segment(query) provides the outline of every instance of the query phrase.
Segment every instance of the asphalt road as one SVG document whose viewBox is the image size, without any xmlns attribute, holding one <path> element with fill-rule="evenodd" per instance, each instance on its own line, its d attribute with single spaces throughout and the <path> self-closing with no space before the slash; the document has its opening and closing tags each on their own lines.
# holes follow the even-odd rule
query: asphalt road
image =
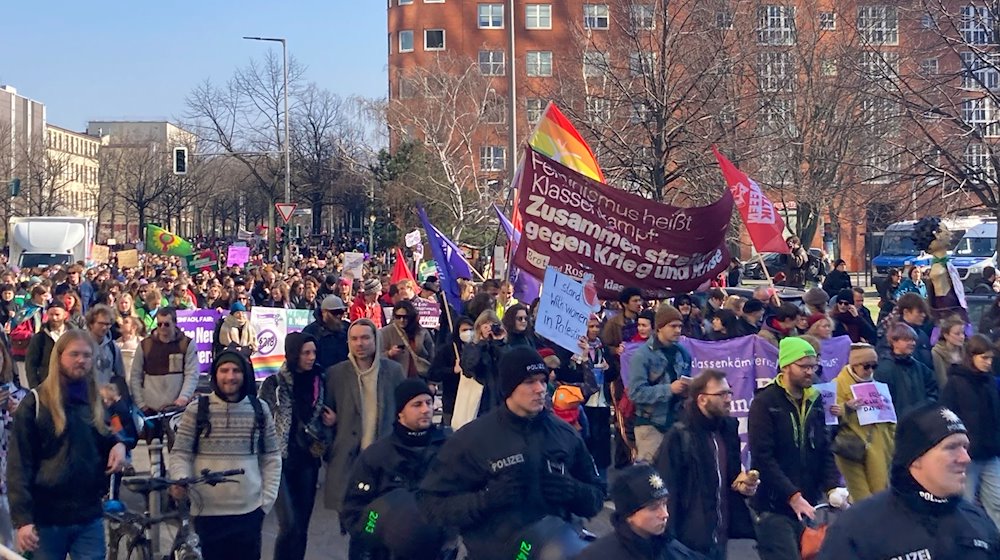
<svg viewBox="0 0 1000 560">
<path fill-rule="evenodd" d="M 338 517 L 331 511 L 323 508 L 322 499 L 318 499 L 310 524 L 306 560 L 347 560 L 348 536 L 341 535 Z M 272 510 L 265 519 L 263 530 L 263 560 L 273 560 L 273 548 L 278 529 L 276 513 Z M 741 560 L 758 560 L 753 541 L 732 541 L 729 547 L 729 558 Z M 613 506 L 607 502 L 604 510 L 586 525 L 589 530 L 600 536 L 611 532 L 610 517 L 613 511 Z M 145 473 L 149 471 L 148 453 L 144 444 L 140 443 L 139 447 L 133 452 L 133 463 L 138 473 Z M 142 510 L 142 504 L 139 496 L 123 491 L 122 499 L 131 509 Z M 321 474 L 318 480 L 323 481 L 325 477 Z M 163 535 L 164 540 L 171 535 Z M 323 492 L 320 487 L 316 492 Z"/>
</svg>

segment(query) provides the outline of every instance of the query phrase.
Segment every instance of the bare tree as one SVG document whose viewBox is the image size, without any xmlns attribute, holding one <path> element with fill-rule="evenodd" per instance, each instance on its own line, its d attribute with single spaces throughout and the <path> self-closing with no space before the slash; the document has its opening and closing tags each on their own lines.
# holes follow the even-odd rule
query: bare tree
<svg viewBox="0 0 1000 560">
<path fill-rule="evenodd" d="M 412 173 L 400 176 L 397 184 L 411 201 L 414 197 L 448 218 L 443 226 L 457 240 L 465 234 L 481 238 L 494 228 L 491 205 L 503 199 L 501 182 L 508 158 L 514 155 L 506 153 L 506 110 L 505 97 L 495 89 L 489 75 L 484 75 L 478 64 L 446 55 L 438 55 L 432 64 L 394 77 L 398 85 L 398 93 L 384 107 L 387 125 L 399 144 L 411 141 L 423 144 L 419 151 L 429 164 L 419 175 Z"/>
<path fill-rule="evenodd" d="M 22 206 L 24 215 L 35 216 L 48 216 L 55 215 L 65 208 L 68 186 L 80 171 L 71 167 L 68 153 L 48 151 L 43 139 L 39 138 L 27 143 L 19 143 L 16 148 L 17 152 L 17 167 L 20 171 L 23 202 Z"/>
<path fill-rule="evenodd" d="M 187 97 L 186 129 L 196 132 L 201 149 L 228 155 L 243 164 L 255 181 L 254 187 L 268 208 L 269 240 L 270 253 L 274 252 L 274 203 L 280 201 L 283 190 L 284 166 L 282 160 L 284 125 L 284 84 L 282 59 L 269 51 L 262 62 L 251 60 L 247 66 L 236 70 L 231 78 L 220 87 L 207 80 L 193 90 Z M 290 96 L 296 100 L 290 111 L 298 109 L 298 89 L 304 70 L 294 59 L 290 59 L 288 69 Z"/>
<path fill-rule="evenodd" d="M 138 219 L 138 229 L 141 236 L 150 213 L 163 198 L 170 188 L 170 169 L 164 153 L 157 144 L 143 141 L 133 142 L 126 138 L 119 143 L 103 146 L 101 152 L 101 181 L 103 192 L 99 206 L 104 210 L 110 209 L 113 216 L 119 205 L 126 211 L 133 210 Z"/>
</svg>

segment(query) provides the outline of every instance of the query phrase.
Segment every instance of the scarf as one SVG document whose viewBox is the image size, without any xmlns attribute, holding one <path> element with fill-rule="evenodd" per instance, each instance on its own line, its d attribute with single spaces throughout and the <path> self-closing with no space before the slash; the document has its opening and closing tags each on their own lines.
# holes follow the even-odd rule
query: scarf
<svg viewBox="0 0 1000 560">
<path fill-rule="evenodd" d="M 362 420 L 361 445 L 362 450 L 366 448 L 377 439 L 378 420 L 380 411 L 377 386 L 380 361 L 377 355 L 373 358 L 372 366 L 364 370 L 360 368 L 354 355 L 350 354 L 348 358 L 353 366 L 358 377 L 358 382 L 360 397 L 358 401 Z"/>
<path fill-rule="evenodd" d="M 84 379 L 77 380 L 69 381 L 66 384 L 66 398 L 68 403 L 73 404 L 89 404 L 88 388 L 87 381 Z"/>
<path fill-rule="evenodd" d="M 918 514 L 917 521 L 927 533 L 933 537 L 937 535 L 938 531 L 939 520 L 956 510 L 963 499 L 961 495 L 944 498 L 935 496 L 922 487 L 910 474 L 908 467 L 894 466 L 890 472 L 891 491 L 905 506 Z"/>
</svg>

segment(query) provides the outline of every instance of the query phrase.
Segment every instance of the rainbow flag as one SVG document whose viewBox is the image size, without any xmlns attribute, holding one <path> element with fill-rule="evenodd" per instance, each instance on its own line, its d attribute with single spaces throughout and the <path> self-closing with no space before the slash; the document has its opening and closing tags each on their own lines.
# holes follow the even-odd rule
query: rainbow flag
<svg viewBox="0 0 1000 560">
<path fill-rule="evenodd" d="M 147 225 L 145 237 L 145 252 L 155 254 L 181 256 L 189 256 L 194 253 L 194 249 L 190 242 L 162 228 L 152 225 Z"/>
<path fill-rule="evenodd" d="M 529 139 L 528 143 L 536 151 L 578 172 L 602 183 L 606 182 L 604 176 L 591 149 L 575 128 L 553 102 L 549 102 L 541 118 Z"/>
</svg>

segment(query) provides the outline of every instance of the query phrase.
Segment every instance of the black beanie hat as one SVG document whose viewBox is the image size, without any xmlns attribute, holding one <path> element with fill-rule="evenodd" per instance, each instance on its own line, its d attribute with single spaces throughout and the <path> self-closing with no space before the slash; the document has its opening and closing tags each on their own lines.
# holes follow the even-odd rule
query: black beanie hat
<svg viewBox="0 0 1000 560">
<path fill-rule="evenodd" d="M 913 462 L 950 435 L 958 433 L 967 433 L 966 428 L 960 418 L 951 410 L 939 404 L 929 403 L 916 408 L 907 413 L 898 423 L 895 435 L 895 451 L 892 464 L 893 468 L 908 468 Z"/>
<path fill-rule="evenodd" d="M 218 389 L 216 381 L 216 375 L 219 368 L 222 364 L 229 363 L 235 363 L 243 373 L 244 377 L 244 381 L 241 393 L 241 398 L 256 393 L 255 375 L 251 361 L 245 354 L 233 349 L 226 349 L 219 354 L 213 361 L 209 375 L 210 387 L 217 394 L 222 398 L 222 395 L 218 393 Z"/>
<path fill-rule="evenodd" d="M 617 513 L 626 518 L 651 502 L 668 496 L 668 491 L 662 478 L 652 466 L 644 463 L 640 463 L 629 467 L 621 471 L 615 479 L 610 492 Z"/>
<path fill-rule="evenodd" d="M 426 394 L 431 396 L 431 392 L 427 384 L 421 378 L 411 378 L 403 381 L 395 388 L 395 411 L 397 416 L 411 400 L 420 395 Z"/>
<path fill-rule="evenodd" d="M 316 339 L 312 335 L 304 333 L 299 332 L 295 333 L 290 333 L 286 336 L 284 346 L 286 362 L 290 371 L 297 371 L 298 365 L 298 360 L 303 346 L 308 342 L 312 342 L 318 346 Z"/>
<path fill-rule="evenodd" d="M 525 346 L 516 346 L 507 351 L 501 358 L 499 362 L 499 371 L 501 396 L 505 399 L 511 395 L 518 385 L 531 376 L 538 374 L 548 375 L 548 368 L 539 354 L 535 349 Z"/>
</svg>

